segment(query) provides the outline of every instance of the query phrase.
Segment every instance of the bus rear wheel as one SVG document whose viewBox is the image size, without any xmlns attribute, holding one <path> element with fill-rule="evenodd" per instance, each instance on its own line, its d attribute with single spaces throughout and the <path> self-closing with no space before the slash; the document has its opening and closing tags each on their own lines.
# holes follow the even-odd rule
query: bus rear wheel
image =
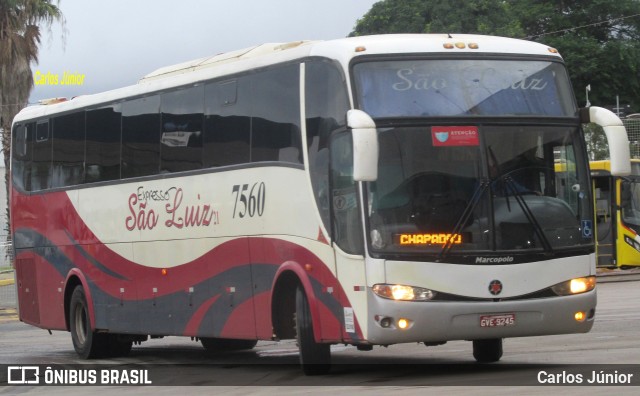
<svg viewBox="0 0 640 396">
<path fill-rule="evenodd" d="M 482 363 L 490 363 L 499 361 L 503 354 L 503 339 L 484 339 L 482 340 L 473 340 L 473 355 L 477 362 Z"/>
<path fill-rule="evenodd" d="M 299 286 L 296 292 L 296 305 L 295 318 L 297 341 L 299 347 L 300 361 L 303 371 L 307 375 L 320 375 L 328 373 L 331 367 L 330 344 L 323 344 L 315 342 L 313 330 L 313 324 L 309 305 L 307 297 L 301 286 Z"/>
<path fill-rule="evenodd" d="M 70 300 L 69 311 L 69 324 L 73 345 L 76 352 L 82 359 L 89 359 L 104 356 L 107 351 L 108 345 L 108 334 L 99 333 L 92 331 L 89 316 L 88 305 L 83 287 L 79 285 L 74 290 Z"/>
<path fill-rule="evenodd" d="M 256 346 L 257 342 L 256 340 L 222 339 L 224 338 L 199 338 L 204 348 L 209 352 L 235 351 L 238 350 L 247 350 L 252 349 Z"/>
</svg>

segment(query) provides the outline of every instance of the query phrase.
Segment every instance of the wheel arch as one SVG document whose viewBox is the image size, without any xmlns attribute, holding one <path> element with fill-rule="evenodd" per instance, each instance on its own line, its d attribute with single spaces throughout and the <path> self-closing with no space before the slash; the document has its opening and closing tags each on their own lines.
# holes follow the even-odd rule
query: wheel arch
<svg viewBox="0 0 640 396">
<path fill-rule="evenodd" d="M 277 271 L 273 281 L 271 297 L 271 315 L 274 337 L 278 339 L 292 339 L 296 337 L 294 317 L 296 310 L 296 291 L 299 286 L 303 289 L 307 297 L 311 314 L 315 339 L 317 343 L 322 339 L 321 334 L 320 316 L 318 308 L 319 301 L 316 298 L 310 277 L 304 267 L 298 263 L 294 262 L 284 262 Z"/>
<path fill-rule="evenodd" d="M 65 326 L 67 331 L 70 331 L 70 313 L 69 308 L 72 294 L 77 286 L 82 286 L 84 290 L 85 296 L 87 302 L 90 322 L 92 330 L 95 330 L 95 315 L 92 297 L 88 285 L 88 283 L 83 273 L 79 269 L 75 268 L 68 273 L 65 283 L 64 296 L 64 306 Z"/>
</svg>

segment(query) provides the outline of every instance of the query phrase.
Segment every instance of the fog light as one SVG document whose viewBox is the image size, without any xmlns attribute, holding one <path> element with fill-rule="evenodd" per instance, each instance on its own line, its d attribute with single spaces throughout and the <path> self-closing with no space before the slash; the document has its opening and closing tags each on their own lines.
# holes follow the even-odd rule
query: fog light
<svg viewBox="0 0 640 396">
<path fill-rule="evenodd" d="M 579 322 L 583 322 L 585 320 L 586 316 L 585 312 L 579 311 L 580 312 L 576 312 L 574 315 L 575 320 Z"/>
<path fill-rule="evenodd" d="M 392 319 L 388 317 L 385 317 L 381 319 L 380 322 L 381 327 L 385 328 L 389 328 L 391 326 L 392 320 Z"/>
<path fill-rule="evenodd" d="M 406 329 L 408 327 L 409 323 L 406 319 L 402 318 L 398 320 L 398 328 L 402 329 Z"/>
</svg>

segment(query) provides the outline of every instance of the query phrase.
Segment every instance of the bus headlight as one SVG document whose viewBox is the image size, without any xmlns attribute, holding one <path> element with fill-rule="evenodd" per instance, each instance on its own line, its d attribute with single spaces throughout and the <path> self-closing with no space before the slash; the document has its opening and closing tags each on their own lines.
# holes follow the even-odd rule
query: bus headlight
<svg viewBox="0 0 640 396">
<path fill-rule="evenodd" d="M 565 282 L 560 283 L 551 287 L 551 289 L 556 295 L 563 296 L 584 293 L 590 291 L 594 289 L 596 285 L 596 276 L 589 276 L 587 277 L 575 278 Z"/>
<path fill-rule="evenodd" d="M 375 294 L 381 297 L 394 300 L 407 301 L 425 301 L 432 300 L 438 294 L 434 291 L 429 289 L 417 287 L 403 285 L 375 284 L 372 289 Z"/>
</svg>

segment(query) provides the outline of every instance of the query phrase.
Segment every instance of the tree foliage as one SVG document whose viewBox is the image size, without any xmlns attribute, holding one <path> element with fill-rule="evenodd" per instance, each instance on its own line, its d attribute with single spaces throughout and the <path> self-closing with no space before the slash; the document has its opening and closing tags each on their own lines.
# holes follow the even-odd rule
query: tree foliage
<svg viewBox="0 0 640 396">
<path fill-rule="evenodd" d="M 358 21 L 354 30 L 350 35 L 353 36 L 388 33 L 461 33 L 494 34 L 509 36 L 515 36 L 524 34 L 517 22 L 509 19 L 511 5 L 507 2 L 491 0 L 450 0 L 445 2 L 434 0 L 384 0 L 374 4 L 370 11 Z"/>
<path fill-rule="evenodd" d="M 609 158 L 609 152 L 606 137 L 604 131 L 601 126 L 592 123 L 584 125 L 584 132 L 586 147 L 590 161 L 595 160 L 603 160 Z"/>
<path fill-rule="evenodd" d="M 565 60 L 579 101 L 583 106 L 586 101 L 585 86 L 590 85 L 589 101 L 595 105 L 604 106 L 616 104 L 616 96 L 620 97 L 620 103 L 631 104 L 635 112 L 640 111 L 640 82 L 639 78 L 640 52 L 640 0 L 592 0 L 586 1 L 570 0 L 538 1 L 518 0 L 513 3 L 514 18 L 518 19 L 525 30 L 526 38 L 545 43 L 559 49 Z"/>
</svg>

